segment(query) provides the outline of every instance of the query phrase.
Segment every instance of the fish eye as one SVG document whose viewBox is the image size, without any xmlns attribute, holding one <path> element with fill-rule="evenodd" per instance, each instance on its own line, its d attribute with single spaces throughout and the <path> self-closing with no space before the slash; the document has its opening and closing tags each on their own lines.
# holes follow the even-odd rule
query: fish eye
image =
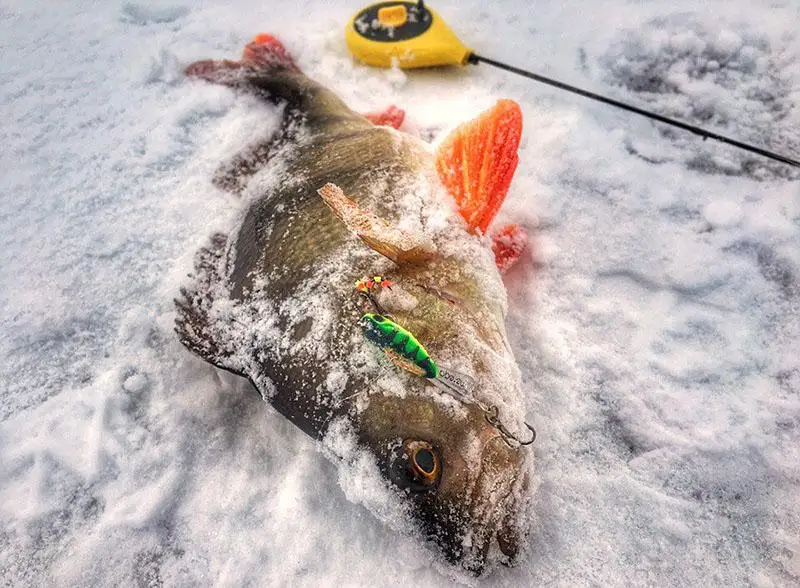
<svg viewBox="0 0 800 588">
<path fill-rule="evenodd" d="M 437 467 L 436 458 L 432 451 L 426 448 L 421 448 L 416 450 L 416 451 L 412 457 L 412 463 L 418 473 L 425 477 L 435 477 Z"/>
<path fill-rule="evenodd" d="M 407 442 L 406 452 L 409 458 L 408 469 L 411 476 L 415 481 L 420 483 L 424 486 L 428 487 L 436 483 L 438 479 L 440 471 L 440 464 L 438 455 L 434 448 L 427 442 L 417 441 Z"/>
<path fill-rule="evenodd" d="M 436 488 L 441 477 L 442 465 L 439 451 L 430 443 L 425 441 L 407 439 L 400 442 L 393 448 L 387 465 L 389 478 L 400 488 L 416 493 L 428 492 Z"/>
</svg>

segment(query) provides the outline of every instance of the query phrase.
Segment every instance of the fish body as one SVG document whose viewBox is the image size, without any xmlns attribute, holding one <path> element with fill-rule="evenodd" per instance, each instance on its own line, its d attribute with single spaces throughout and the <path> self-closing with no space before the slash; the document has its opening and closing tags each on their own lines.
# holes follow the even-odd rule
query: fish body
<svg viewBox="0 0 800 588">
<path fill-rule="evenodd" d="M 186 347 L 216 366 L 248 378 L 274 408 L 310 436 L 335 449 L 346 437 L 378 472 L 404 521 L 388 521 L 398 527 L 416 529 L 440 548 L 447 560 L 479 574 L 495 559 L 511 560 L 519 548 L 531 453 L 503 433 L 487 414 L 491 407 L 509 429 L 519 432 L 524 408 L 519 374 L 505 334 L 506 294 L 490 248 L 464 223 L 440 178 L 436 159 L 427 145 L 411 136 L 374 123 L 349 109 L 337 96 L 299 71 L 276 39 L 262 35 L 247 47 L 242 62 L 197 62 L 186 73 L 284 104 L 284 123 L 271 141 L 251 147 L 219 169 L 215 184 L 242 193 L 245 204 L 237 226 L 229 235 L 217 235 L 197 254 L 193 279 L 177 302 L 176 332 Z M 377 316 L 375 304 L 411 337 L 431 361 L 423 374 L 401 369 L 363 332 L 364 321 Z M 457 392 L 435 386 L 438 364 L 461 373 L 474 384 L 474 390 Z M 381 275 L 393 285 L 361 297 L 353 285 L 361 277 Z M 336 204 L 319 195 L 325 185 Z"/>
</svg>

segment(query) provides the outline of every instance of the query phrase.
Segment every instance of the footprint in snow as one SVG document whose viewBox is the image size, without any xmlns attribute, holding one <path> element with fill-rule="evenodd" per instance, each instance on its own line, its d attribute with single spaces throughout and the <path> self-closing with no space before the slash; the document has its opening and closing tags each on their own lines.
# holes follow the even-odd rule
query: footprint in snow
<svg viewBox="0 0 800 588">
<path fill-rule="evenodd" d="M 142 26 L 155 23 L 160 24 L 171 23 L 188 14 L 189 10 L 187 7 L 178 5 L 148 6 L 143 4 L 129 3 L 125 3 L 122 8 L 121 20 Z"/>
<path fill-rule="evenodd" d="M 639 29 L 622 31 L 599 60 L 606 82 L 626 90 L 619 97 L 663 115 L 678 119 L 763 148 L 796 157 L 800 154 L 800 138 L 796 130 L 800 124 L 800 111 L 792 101 L 794 57 L 789 50 L 770 41 L 768 37 L 743 25 L 734 29 L 718 23 L 704 24 L 687 15 L 655 19 Z M 628 151 L 656 164 L 680 158 L 687 167 L 704 172 L 738 176 L 747 175 L 757 179 L 800 177 L 797 169 L 714 141 L 702 141 L 695 135 L 659 124 L 661 134 L 673 140 L 676 148 L 671 149 L 636 138 L 629 140 Z"/>
</svg>

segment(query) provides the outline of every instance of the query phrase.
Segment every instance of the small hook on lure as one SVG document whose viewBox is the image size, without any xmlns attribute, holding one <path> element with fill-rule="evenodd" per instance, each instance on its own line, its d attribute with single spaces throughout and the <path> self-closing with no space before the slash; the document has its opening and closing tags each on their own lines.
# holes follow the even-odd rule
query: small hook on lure
<svg viewBox="0 0 800 588">
<path fill-rule="evenodd" d="M 387 288 L 391 289 L 392 284 L 391 280 L 376 275 L 372 277 L 367 277 L 360 279 L 355 282 L 355 286 L 358 291 L 362 293 L 369 293 L 380 288 Z"/>
<path fill-rule="evenodd" d="M 372 305 L 379 315 L 389 316 L 378 302 L 373 293 L 380 288 L 387 288 L 391 289 L 392 283 L 391 281 L 380 276 L 374 276 L 371 278 L 367 277 L 360 279 L 355 282 L 355 287 L 359 294 L 368 300 Z"/>
<path fill-rule="evenodd" d="M 499 417 L 499 410 L 496 405 L 486 406 L 475 398 L 473 393 L 476 386 L 474 380 L 465 374 L 440 368 L 438 378 L 431 381 L 455 397 L 462 402 L 475 404 L 479 409 L 483 411 L 487 422 L 499 431 L 504 442 L 511 448 L 515 448 L 514 442 L 519 446 L 526 446 L 532 444 L 536 438 L 536 430 L 524 420 L 525 426 L 529 429 L 532 435 L 528 441 L 522 441 L 505 427 Z"/>
</svg>

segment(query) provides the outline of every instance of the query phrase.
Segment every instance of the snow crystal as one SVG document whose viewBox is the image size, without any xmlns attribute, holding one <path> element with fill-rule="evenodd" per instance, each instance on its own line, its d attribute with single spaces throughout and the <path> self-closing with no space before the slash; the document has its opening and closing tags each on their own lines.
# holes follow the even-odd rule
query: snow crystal
<svg viewBox="0 0 800 588">
<path fill-rule="evenodd" d="M 335 395 L 339 395 L 345 388 L 348 378 L 348 374 L 343 371 L 331 371 L 326 378 L 326 386 L 329 392 Z"/>
<path fill-rule="evenodd" d="M 386 76 L 393 88 L 398 89 L 405 85 L 408 81 L 408 76 L 399 66 L 396 60 L 393 60 L 392 67 L 387 70 Z"/>
</svg>

